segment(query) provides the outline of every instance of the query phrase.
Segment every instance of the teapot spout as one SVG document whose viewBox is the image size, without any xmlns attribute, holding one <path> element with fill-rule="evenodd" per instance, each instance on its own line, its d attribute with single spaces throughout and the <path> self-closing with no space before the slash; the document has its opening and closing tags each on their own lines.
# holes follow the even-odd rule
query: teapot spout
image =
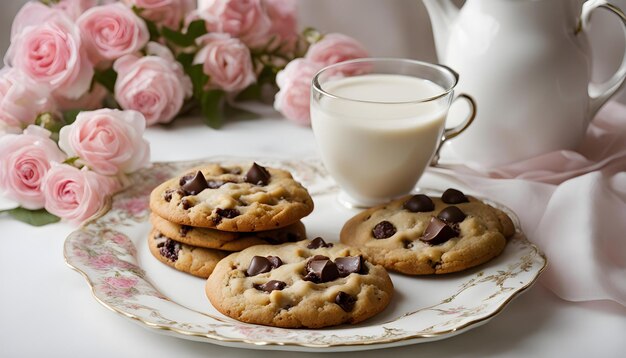
<svg viewBox="0 0 626 358">
<path fill-rule="evenodd" d="M 452 24 L 456 19 L 460 10 L 453 4 L 451 0 L 422 0 L 426 8 L 430 18 L 438 60 L 442 62 L 444 58 L 449 36 L 449 30 Z"/>
</svg>

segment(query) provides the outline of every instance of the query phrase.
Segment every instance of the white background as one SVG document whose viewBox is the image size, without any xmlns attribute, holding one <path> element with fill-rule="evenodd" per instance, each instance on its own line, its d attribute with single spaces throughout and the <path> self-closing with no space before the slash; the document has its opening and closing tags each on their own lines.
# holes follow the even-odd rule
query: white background
<svg viewBox="0 0 626 358">
<path fill-rule="evenodd" d="M 61 246 L 72 228 L 64 223 L 40 228 L 33 228 L 0 215 L 0 357 L 221 357 L 293 357 L 294 353 L 249 351 L 187 341 L 157 334 L 141 327 L 99 305 L 91 295 L 84 279 L 64 265 Z M 570 303 L 559 299 L 541 285 L 536 285 L 527 292 L 512 302 L 503 312 L 485 325 L 453 338 L 442 341 L 400 348 L 341 355 L 345 357 L 373 358 L 385 355 L 400 357 L 591 357 L 623 357 L 626 350 L 626 311 L 622 306 L 609 302 Z M 417 0 L 301 0 L 302 23 L 315 26 L 324 31 L 340 31 L 358 38 L 376 55 L 411 57 L 424 60 L 435 60 L 428 20 L 421 2 Z M 219 131 L 204 128 L 198 119 L 182 119 L 170 128 L 150 128 L 146 134 L 152 145 L 152 159 L 156 161 L 193 159 L 217 155 L 293 157 L 313 156 L 317 152 L 310 129 L 298 127 L 270 113 L 267 119 L 251 121 L 234 121 Z M 623 45 L 617 22 L 608 15 L 604 21 L 599 13 L 594 19 L 594 43 L 603 66 L 598 66 L 597 77 L 609 73 L 619 60 Z M 0 5 L 0 49 L 7 47 L 11 19 L 23 1 L 1 0 Z M 614 1 L 626 9 L 626 0 Z M 312 357 L 320 355 L 300 354 L 296 357 Z"/>
</svg>

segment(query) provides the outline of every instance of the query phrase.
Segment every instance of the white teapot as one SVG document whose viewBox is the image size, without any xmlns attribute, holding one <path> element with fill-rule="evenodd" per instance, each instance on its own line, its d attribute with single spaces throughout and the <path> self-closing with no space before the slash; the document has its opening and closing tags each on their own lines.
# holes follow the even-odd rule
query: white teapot
<svg viewBox="0 0 626 358">
<path fill-rule="evenodd" d="M 599 84 L 591 83 L 590 47 L 585 32 L 594 9 L 603 8 L 615 14 L 623 21 L 626 35 L 626 18 L 621 10 L 603 0 L 592 0 L 585 2 L 574 0 L 467 0 L 460 10 L 449 0 L 423 0 L 431 19 L 439 61 L 461 74 L 458 90 L 473 96 L 477 103 L 477 118 L 464 134 L 449 143 L 454 154 L 461 159 L 489 167 L 514 162 L 555 150 L 578 148 L 590 121 L 602 105 L 623 86 L 626 75 L 626 54 L 617 72 L 606 82 Z"/>
</svg>

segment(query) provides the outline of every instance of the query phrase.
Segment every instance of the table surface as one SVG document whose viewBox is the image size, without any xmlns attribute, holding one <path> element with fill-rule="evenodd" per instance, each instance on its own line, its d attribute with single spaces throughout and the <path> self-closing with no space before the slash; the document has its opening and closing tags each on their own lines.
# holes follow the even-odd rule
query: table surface
<svg viewBox="0 0 626 358">
<path fill-rule="evenodd" d="M 299 353 L 245 350 L 189 341 L 162 335 L 140 326 L 100 305 L 92 296 L 85 280 L 64 263 L 62 249 L 65 238 L 74 228 L 62 223 L 35 228 L 0 215 L 0 289 L 0 357 L 128 357 L 272 357 L 313 356 L 315 353 Z M 536 285 L 509 304 L 503 312 L 486 324 L 457 336 L 439 341 L 384 350 L 398 357 L 434 356 L 459 357 L 518 357 L 522 356 L 545 357 L 624 357 L 626 353 L 626 308 L 611 302 L 574 303 L 561 300 L 540 284 Z M 149 128 L 146 135 L 151 144 L 153 161 L 187 160 L 226 155 L 249 157 L 300 158 L 317 156 L 312 131 L 280 118 L 271 110 L 263 109 L 262 118 L 231 120 L 220 131 L 204 127 L 199 118 L 181 118 L 173 126 Z M 355 353 L 340 353 L 346 357 L 377 357 L 383 352 L 375 350 Z M 419 183 L 437 187 L 439 179 L 427 173 Z"/>
</svg>

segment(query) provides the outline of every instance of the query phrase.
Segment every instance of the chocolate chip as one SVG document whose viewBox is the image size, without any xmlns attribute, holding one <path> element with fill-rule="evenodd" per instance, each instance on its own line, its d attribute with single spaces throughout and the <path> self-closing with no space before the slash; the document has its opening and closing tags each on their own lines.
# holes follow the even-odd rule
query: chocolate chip
<svg viewBox="0 0 626 358">
<path fill-rule="evenodd" d="M 248 269 L 246 271 L 246 276 L 255 276 L 259 274 L 264 273 L 271 271 L 272 267 L 273 267 L 271 262 L 268 258 L 260 256 L 254 256 L 250 262 Z"/>
<path fill-rule="evenodd" d="M 184 237 L 184 236 L 188 235 L 187 234 L 192 228 L 191 226 L 183 225 L 182 224 L 179 230 L 179 234 Z"/>
<path fill-rule="evenodd" d="M 166 202 L 170 202 L 172 198 L 172 196 L 175 191 L 176 190 L 170 189 L 169 189 L 165 191 L 163 195 L 164 199 Z"/>
<path fill-rule="evenodd" d="M 185 210 L 186 210 L 192 207 L 193 206 L 193 202 L 189 199 L 187 198 L 183 198 L 181 201 L 182 208 Z"/>
<path fill-rule="evenodd" d="M 345 312 L 351 312 L 354 307 L 355 301 L 356 303 L 356 298 L 342 291 L 339 291 L 335 298 L 335 303 L 341 307 Z"/>
<path fill-rule="evenodd" d="M 179 185 L 182 186 L 188 181 L 192 179 L 196 174 L 194 173 L 190 173 L 185 175 L 179 179 Z"/>
<path fill-rule="evenodd" d="M 404 248 L 409 249 L 410 249 L 414 247 L 414 245 L 412 241 L 404 240 L 406 241 L 403 241 Z"/>
<path fill-rule="evenodd" d="M 271 264 L 272 268 L 276 268 L 280 267 L 283 263 L 281 259 L 279 257 L 275 256 L 267 256 L 267 258 Z"/>
<path fill-rule="evenodd" d="M 333 247 L 333 244 L 331 243 L 327 243 L 320 237 L 318 237 L 314 239 L 307 245 L 307 248 L 312 249 L 316 249 L 321 247 L 324 248 L 328 248 Z"/>
<path fill-rule="evenodd" d="M 396 233 L 397 230 L 393 224 L 388 221 L 382 221 L 375 226 L 372 231 L 372 235 L 377 239 L 384 239 L 388 238 L 392 236 Z"/>
<path fill-rule="evenodd" d="M 413 196 L 409 199 L 403 204 L 403 208 L 411 212 L 428 212 L 433 211 L 435 207 L 433 202 L 431 198 L 426 195 L 422 194 L 418 194 Z"/>
<path fill-rule="evenodd" d="M 332 281 L 338 278 L 339 274 L 338 269 L 336 264 L 329 260 L 314 260 L 316 261 L 311 261 L 309 265 L 310 273 L 313 273 L 317 279 L 316 283 L 322 283 Z"/>
<path fill-rule="evenodd" d="M 455 189 L 449 188 L 442 194 L 441 198 L 444 203 L 451 204 L 457 204 L 462 203 L 469 202 L 469 199 L 460 191 Z"/>
<path fill-rule="evenodd" d="M 244 177 L 244 181 L 251 184 L 260 185 L 267 185 L 269 182 L 271 176 L 269 172 L 265 168 L 261 166 L 254 162 L 252 166 L 248 171 Z"/>
<path fill-rule="evenodd" d="M 316 255 L 314 256 L 308 260 L 305 266 L 305 268 L 307 272 L 311 271 L 309 264 L 314 261 L 319 261 L 330 260 L 329 257 L 322 255 Z"/>
<path fill-rule="evenodd" d="M 335 259 L 335 263 L 338 269 L 340 277 L 345 277 L 353 273 L 361 273 L 364 266 L 363 258 L 359 255 L 360 256 L 356 256 L 340 257 Z"/>
<path fill-rule="evenodd" d="M 437 217 L 442 220 L 449 224 L 452 224 L 461 222 L 467 217 L 458 207 L 454 206 L 448 206 L 439 213 Z"/>
<path fill-rule="evenodd" d="M 173 262 L 177 261 L 178 257 L 178 254 L 181 248 L 181 244 L 168 238 L 163 245 L 160 246 L 159 251 L 162 256 Z"/>
<path fill-rule="evenodd" d="M 207 181 L 201 171 L 198 171 L 192 178 L 185 181 L 181 186 L 181 187 L 187 195 L 196 195 L 198 194 L 208 187 Z M 181 183 L 182 182 L 185 177 L 181 179 Z"/>
<path fill-rule="evenodd" d="M 271 292 L 275 290 L 281 290 L 285 288 L 286 287 L 286 283 L 281 281 L 275 280 L 271 280 L 263 284 L 254 284 L 253 286 L 255 289 L 267 292 Z"/>
<path fill-rule="evenodd" d="M 454 237 L 458 236 L 457 232 L 448 225 L 443 221 L 433 216 L 425 230 L 423 236 L 419 239 L 431 245 L 435 245 L 440 244 Z"/>
<path fill-rule="evenodd" d="M 231 219 L 236 217 L 240 215 L 240 212 L 236 209 L 225 209 L 217 208 L 216 210 L 216 214 L 220 217 Z"/>
</svg>

